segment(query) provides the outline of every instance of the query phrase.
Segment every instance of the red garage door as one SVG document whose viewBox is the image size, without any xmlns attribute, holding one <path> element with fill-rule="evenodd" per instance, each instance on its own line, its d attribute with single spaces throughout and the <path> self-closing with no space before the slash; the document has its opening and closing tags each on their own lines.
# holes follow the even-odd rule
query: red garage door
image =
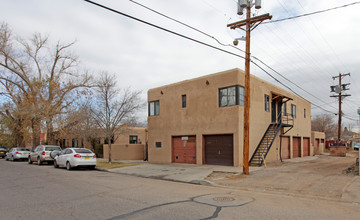
<svg viewBox="0 0 360 220">
<path fill-rule="evenodd" d="M 205 136 L 205 162 L 206 164 L 217 165 L 224 165 L 233 166 L 233 135 L 212 135 L 208 136 Z"/>
<path fill-rule="evenodd" d="M 293 137 L 293 158 L 300 157 L 301 157 L 301 138 L 299 137 Z"/>
<path fill-rule="evenodd" d="M 290 157 L 290 137 L 289 137 L 283 136 L 285 137 L 281 137 L 281 155 L 282 159 L 289 159 Z"/>
<path fill-rule="evenodd" d="M 181 137 L 173 137 L 172 140 L 172 162 L 177 163 L 190 163 L 195 164 L 196 162 L 196 136 L 183 136 Z"/>
<path fill-rule="evenodd" d="M 308 138 L 303 138 L 303 156 L 310 156 L 310 139 Z"/>
</svg>

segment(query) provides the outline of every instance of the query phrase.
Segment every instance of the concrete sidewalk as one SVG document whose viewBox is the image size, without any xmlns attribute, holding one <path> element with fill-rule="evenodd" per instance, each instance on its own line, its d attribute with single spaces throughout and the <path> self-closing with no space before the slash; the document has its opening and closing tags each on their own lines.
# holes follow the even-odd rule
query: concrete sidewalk
<svg viewBox="0 0 360 220">
<path fill-rule="evenodd" d="M 120 168 L 108 169 L 108 172 L 123 174 L 132 175 L 142 177 L 167 180 L 181 182 L 207 185 L 211 185 L 210 181 L 206 180 L 207 177 L 214 172 L 220 172 L 230 174 L 242 174 L 242 167 L 219 166 L 211 165 L 180 164 L 153 164 L 145 162 L 141 162 L 141 164 L 139 165 Z M 262 168 L 251 167 L 249 171 L 254 171 Z M 134 163 L 137 161 L 117 161 L 119 162 L 130 163 Z"/>
</svg>

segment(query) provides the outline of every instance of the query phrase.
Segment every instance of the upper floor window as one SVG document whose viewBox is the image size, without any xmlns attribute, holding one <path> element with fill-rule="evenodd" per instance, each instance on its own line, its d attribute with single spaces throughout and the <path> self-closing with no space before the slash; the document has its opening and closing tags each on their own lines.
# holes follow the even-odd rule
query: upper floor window
<svg viewBox="0 0 360 220">
<path fill-rule="evenodd" d="M 296 105 L 292 104 L 291 105 L 291 114 L 293 118 L 296 118 Z"/>
<path fill-rule="evenodd" d="M 221 107 L 237 105 L 244 105 L 244 88 L 240 86 L 233 86 L 231 87 L 223 88 L 219 89 L 219 106 Z"/>
<path fill-rule="evenodd" d="M 265 109 L 266 112 L 269 112 L 270 110 L 270 99 L 269 95 L 264 95 Z"/>
<path fill-rule="evenodd" d="M 159 100 L 155 101 L 149 102 L 149 116 L 154 116 L 159 115 Z"/>
<path fill-rule="evenodd" d="M 306 118 L 306 109 L 304 107 L 304 118 Z"/>
<path fill-rule="evenodd" d="M 138 137 L 136 136 L 129 136 L 129 144 L 137 144 L 138 142 Z"/>
<path fill-rule="evenodd" d="M 186 108 L 186 95 L 182 95 L 182 108 Z"/>
</svg>

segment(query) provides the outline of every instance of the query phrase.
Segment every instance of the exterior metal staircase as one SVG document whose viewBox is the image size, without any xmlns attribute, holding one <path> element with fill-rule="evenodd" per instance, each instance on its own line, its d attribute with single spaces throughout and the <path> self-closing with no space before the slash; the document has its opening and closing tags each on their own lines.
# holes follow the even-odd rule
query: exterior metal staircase
<svg viewBox="0 0 360 220">
<path fill-rule="evenodd" d="M 293 128 L 293 118 L 288 116 L 290 116 L 291 115 L 287 115 L 280 117 L 282 119 L 280 120 L 276 123 L 271 123 L 268 127 L 266 131 L 256 149 L 249 162 L 250 167 L 251 166 L 262 166 L 263 163 L 271 147 L 279 132 L 281 131 L 282 135 L 286 133 Z M 283 128 L 287 128 L 288 129 L 284 132 Z"/>
</svg>

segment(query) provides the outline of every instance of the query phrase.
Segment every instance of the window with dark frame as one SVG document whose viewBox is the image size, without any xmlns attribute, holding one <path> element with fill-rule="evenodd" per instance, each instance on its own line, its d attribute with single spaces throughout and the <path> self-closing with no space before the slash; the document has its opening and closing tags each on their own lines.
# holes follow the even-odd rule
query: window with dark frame
<svg viewBox="0 0 360 220">
<path fill-rule="evenodd" d="M 186 95 L 182 95 L 182 108 L 186 108 Z"/>
<path fill-rule="evenodd" d="M 157 101 L 153 101 L 149 102 L 148 110 L 149 116 L 155 116 L 159 115 L 159 100 L 155 100 Z"/>
<path fill-rule="evenodd" d="M 156 148 L 161 148 L 161 142 L 156 142 L 155 144 Z"/>
<path fill-rule="evenodd" d="M 138 137 L 136 136 L 129 136 L 129 144 L 137 144 L 138 142 Z"/>
<path fill-rule="evenodd" d="M 292 104 L 291 105 L 291 114 L 293 118 L 296 118 L 296 105 Z"/>
<path fill-rule="evenodd" d="M 219 106 L 222 107 L 238 105 L 244 106 L 244 87 L 240 86 L 230 86 L 232 87 L 220 88 L 219 91 Z"/>
<path fill-rule="evenodd" d="M 270 111 L 270 99 L 269 95 L 266 95 L 265 93 L 264 97 L 265 107 L 265 111 L 268 112 Z"/>
<path fill-rule="evenodd" d="M 304 118 L 306 118 L 306 109 L 304 107 Z"/>
</svg>

